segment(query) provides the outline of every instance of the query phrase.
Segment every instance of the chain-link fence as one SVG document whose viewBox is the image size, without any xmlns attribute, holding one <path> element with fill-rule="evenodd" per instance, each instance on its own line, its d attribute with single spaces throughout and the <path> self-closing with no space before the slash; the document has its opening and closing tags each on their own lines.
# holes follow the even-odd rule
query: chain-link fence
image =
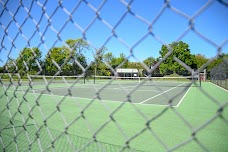
<svg viewBox="0 0 228 152">
<path fill-rule="evenodd" d="M 175 51 L 174 47 L 178 47 L 178 42 L 182 40 L 191 32 L 195 34 L 192 39 L 199 38 L 202 43 L 215 47 L 215 52 L 213 57 L 222 54 L 227 43 L 227 39 L 219 44 L 198 29 L 195 24 L 196 18 L 199 18 L 212 7 L 217 6 L 221 9 L 227 10 L 228 2 L 221 0 L 209 0 L 205 2 L 198 8 L 194 8 L 194 12 L 191 16 L 186 14 L 183 9 L 176 8 L 172 2 L 168 0 L 146 4 L 141 4 L 142 10 L 133 9 L 137 0 L 102 1 L 79 0 L 71 2 L 59 0 L 53 1 L 42 0 L 22 1 L 0 0 L 0 35 L 1 39 L 0 56 L 1 69 L 0 80 L 0 151 L 227 151 L 228 129 L 227 91 L 223 90 L 209 82 L 203 82 L 202 87 L 199 86 L 198 77 L 200 72 L 211 65 L 216 59 L 212 58 L 197 68 L 193 63 L 188 61 L 194 57 L 187 54 L 190 49 L 185 49 L 185 55 L 179 56 L 172 56 Z M 145 42 L 156 43 L 147 37 L 153 38 L 166 52 L 157 60 L 153 60 L 153 65 L 142 62 L 141 53 L 134 50 Z M 227 60 L 211 69 L 211 81 L 227 89 Z M 177 34 L 177 38 L 173 39 L 174 44 L 170 45 L 154 30 L 158 29 L 166 31 L 167 36 L 172 29 L 165 29 L 174 25 L 181 24 L 182 20 L 186 24 L 186 28 Z M 108 50 L 114 40 L 124 48 L 120 59 L 110 60 L 111 54 L 103 61 L 104 52 Z M 141 80 L 130 78 L 123 79 L 119 77 L 118 68 L 127 68 L 131 66 L 139 71 L 137 76 L 146 77 Z M 174 21 L 156 26 L 163 16 L 174 14 L 183 19 L 179 22 Z M 135 39 L 134 43 L 128 43 L 129 37 L 119 36 L 134 24 L 139 27 L 132 31 Z M 162 68 L 168 63 L 170 56 L 175 63 L 167 66 L 175 66 L 174 71 L 162 72 Z M 140 15 L 146 6 L 150 8 L 146 16 Z M 137 34 L 142 32 L 138 23 L 143 24 L 146 28 L 142 35 Z M 97 80 L 99 84 L 93 83 L 95 75 L 110 77 L 101 77 Z M 153 79 L 153 76 L 164 77 L 168 76 L 174 78 Z M 106 38 L 101 34 L 107 30 L 111 31 Z M 116 21 L 108 19 L 104 12 L 110 9 L 108 16 Z M 76 40 L 71 38 L 75 38 L 75 30 L 81 36 Z M 128 15 L 132 19 L 124 24 Z M 127 26 L 122 30 L 118 30 L 123 24 Z M 188 56 L 187 60 L 183 61 L 183 56 Z M 119 49 L 115 42 L 113 48 Z M 152 10 L 157 4 L 159 9 Z M 147 49 L 146 54 L 152 53 Z M 116 12 L 111 12 L 115 7 Z M 128 76 L 134 75 L 128 72 Z M 202 26 L 206 28 L 207 24 Z"/>
<path fill-rule="evenodd" d="M 228 81 L 227 83 L 228 79 L 227 77 L 228 75 L 228 61 L 227 59 L 223 59 L 225 60 L 218 65 L 211 69 L 210 74 L 210 76 L 211 82 L 224 88 L 228 90 Z"/>
</svg>

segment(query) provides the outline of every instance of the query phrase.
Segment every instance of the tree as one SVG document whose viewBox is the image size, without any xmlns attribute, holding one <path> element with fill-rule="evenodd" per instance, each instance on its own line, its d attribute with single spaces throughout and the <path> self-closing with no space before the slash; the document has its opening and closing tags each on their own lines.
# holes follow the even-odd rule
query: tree
<svg viewBox="0 0 228 152">
<path fill-rule="evenodd" d="M 151 57 L 149 57 L 144 60 L 143 61 L 150 69 L 154 64 L 155 66 L 156 60 L 155 62 L 155 58 Z"/>
<path fill-rule="evenodd" d="M 0 67 L 0 73 L 3 73 L 4 71 L 4 67 Z"/>
<path fill-rule="evenodd" d="M 207 67 L 207 71 L 210 72 L 211 69 L 221 63 L 224 59 L 228 59 L 228 53 L 222 53 L 222 54 L 210 63 Z"/>
<path fill-rule="evenodd" d="M 18 71 L 17 72 L 18 68 L 17 70 L 16 60 L 14 59 L 11 59 L 7 60 L 6 64 L 2 67 L 2 71 L 3 69 L 2 73 L 6 71 L 8 73 L 17 73 Z"/>
<path fill-rule="evenodd" d="M 181 41 L 177 42 L 174 42 L 168 45 L 173 49 L 173 50 L 172 54 L 168 57 L 167 57 L 165 61 L 161 63 L 161 64 L 159 67 L 160 71 L 163 75 L 166 74 L 170 74 L 175 73 L 183 75 L 188 74 L 187 70 L 184 67 L 174 60 L 174 57 L 176 57 L 189 66 L 194 69 L 198 68 L 197 67 L 194 56 L 191 53 L 188 44 Z M 160 54 L 160 58 L 162 58 L 167 54 L 169 50 L 168 49 L 164 44 L 159 52 Z"/>
<path fill-rule="evenodd" d="M 150 68 L 151 68 L 158 62 L 159 58 L 156 59 L 152 57 L 149 57 L 144 60 L 142 61 Z M 159 69 L 159 67 L 158 67 L 155 69 L 154 70 L 152 74 L 152 76 L 161 76 Z M 148 75 L 148 72 L 144 70 L 145 75 Z"/>
<path fill-rule="evenodd" d="M 94 71 L 94 75 L 111 75 L 109 74 L 110 72 L 111 71 L 107 71 L 107 67 L 108 68 L 103 61 L 104 61 L 104 59 L 105 53 L 107 49 L 108 48 L 104 47 L 99 49 L 100 53 L 98 55 L 94 56 L 95 60 L 94 59 L 94 63 L 90 68 L 91 71 Z"/>
<path fill-rule="evenodd" d="M 123 68 L 127 68 L 128 66 L 129 61 L 127 59 L 126 62 L 125 59 L 126 57 L 122 52 L 119 56 L 119 57 L 116 58 L 113 64 L 113 68 L 115 68 L 124 62 L 125 60 L 125 62 L 121 67 Z"/>
<path fill-rule="evenodd" d="M 82 53 L 87 52 L 85 51 L 90 49 L 90 46 L 89 45 L 84 39 L 80 38 L 78 39 L 70 39 L 66 40 L 67 45 L 68 43 L 69 48 L 70 48 L 75 51 L 76 51 L 77 54 L 84 54 Z"/>
<path fill-rule="evenodd" d="M 199 68 L 207 62 L 208 60 L 205 56 L 201 54 L 197 54 L 196 56 L 195 54 L 195 59 L 197 66 L 197 68 Z"/>
<path fill-rule="evenodd" d="M 92 66 L 90 67 L 88 72 L 90 72 L 92 74 L 97 75 L 101 75 L 99 74 L 102 68 L 104 72 L 105 68 L 106 70 L 106 67 L 104 63 L 103 64 L 103 60 L 105 52 L 107 49 L 108 48 L 104 47 L 99 49 L 100 53 L 99 54 L 94 56 L 94 64 L 90 65 Z"/>
<path fill-rule="evenodd" d="M 57 66 L 56 66 L 53 61 L 55 61 L 58 65 L 58 66 L 62 66 L 63 62 L 64 63 L 69 61 L 65 61 L 69 58 L 70 54 L 70 50 L 68 49 L 64 49 L 61 47 L 55 47 L 51 49 L 46 57 L 44 62 L 45 70 L 46 70 L 45 73 L 47 75 L 54 75 L 58 70 Z M 70 70 L 70 66 L 71 65 L 67 64 L 63 66 L 61 70 L 63 71 Z"/>
<path fill-rule="evenodd" d="M 128 68 L 141 69 L 143 69 L 143 67 L 140 62 L 128 62 Z"/>
<path fill-rule="evenodd" d="M 112 52 L 107 52 L 109 53 L 104 54 L 103 59 L 108 63 L 110 64 L 108 65 L 111 65 L 115 62 L 116 58 L 114 56 Z"/>
<path fill-rule="evenodd" d="M 115 68 L 116 66 L 116 58 L 113 54 L 112 52 L 104 53 L 105 51 L 104 49 L 100 54 L 99 58 L 95 61 L 97 61 L 96 65 L 97 65 L 98 75 L 110 76 L 111 74 L 110 69 L 104 62 L 104 61 L 108 63 L 112 68 Z"/>
<path fill-rule="evenodd" d="M 42 53 L 41 52 L 38 48 L 34 47 L 35 48 L 25 48 L 21 51 L 19 56 L 16 60 L 16 64 L 18 68 L 20 74 L 23 75 L 25 71 L 26 71 L 31 74 L 31 73 L 33 74 L 34 72 L 34 74 L 39 71 L 39 67 L 38 64 L 41 64 L 41 57 Z M 30 71 L 27 71 L 27 67 L 28 69 Z"/>
<path fill-rule="evenodd" d="M 69 63 L 68 63 L 70 68 L 69 70 L 71 74 L 78 75 L 82 73 L 82 69 L 81 69 L 80 65 L 84 67 L 84 68 L 88 65 L 87 62 L 86 58 L 84 54 L 88 49 L 89 51 L 90 47 L 88 43 L 84 40 L 80 38 L 81 39 L 69 39 L 65 42 L 68 44 L 68 47 L 64 46 L 63 47 L 64 50 L 71 52 L 70 57 Z M 65 73 L 68 74 L 70 73 Z"/>
<path fill-rule="evenodd" d="M 102 48 L 102 50 L 99 56 L 97 56 L 95 60 L 96 64 L 95 62 L 95 67 L 90 68 L 93 69 L 97 69 L 95 70 L 96 75 L 102 75 L 107 76 L 111 75 L 111 69 L 104 63 L 106 62 L 114 69 L 118 67 L 119 65 L 125 61 L 125 62 L 122 66 L 122 68 L 127 68 L 128 66 L 128 59 L 126 62 L 125 59 L 126 57 L 125 56 L 122 52 L 119 56 L 120 57 L 115 57 L 112 52 L 108 52 L 106 53 L 104 52 L 108 49 L 106 48 Z"/>
</svg>

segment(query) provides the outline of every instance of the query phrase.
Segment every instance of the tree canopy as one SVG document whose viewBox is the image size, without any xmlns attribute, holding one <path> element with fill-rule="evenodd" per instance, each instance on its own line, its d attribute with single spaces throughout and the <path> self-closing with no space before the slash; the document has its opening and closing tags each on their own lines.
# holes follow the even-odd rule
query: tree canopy
<svg viewBox="0 0 228 152">
<path fill-rule="evenodd" d="M 18 72 L 22 75 L 26 72 L 24 71 L 28 71 L 28 73 L 30 73 L 34 74 L 38 72 L 39 71 L 39 67 L 41 64 L 42 63 L 41 58 L 42 54 L 40 50 L 38 50 L 40 49 L 35 47 L 33 48 L 25 48 L 21 51 L 19 56 L 16 60 L 16 64 L 18 68 Z"/>
<path fill-rule="evenodd" d="M 89 44 L 85 40 L 81 39 L 67 39 L 65 45 L 51 48 L 48 52 L 46 56 L 42 59 L 42 54 L 39 48 L 25 48 L 20 52 L 20 56 L 16 59 L 12 59 L 8 60 L 6 64 L 2 67 L 0 67 L 1 72 L 17 73 L 17 72 L 23 76 L 25 73 L 34 74 L 42 71 L 38 68 L 43 68 L 42 74 L 47 75 L 53 75 L 60 71 L 60 75 L 80 75 L 85 67 L 86 68 L 89 64 L 86 58 L 86 52 L 91 49 Z M 183 66 L 174 59 L 176 57 L 193 69 L 199 68 L 203 65 L 208 62 L 208 58 L 201 54 L 192 55 L 188 44 L 182 41 L 177 42 L 173 42 L 167 46 L 163 45 L 159 51 L 160 56 L 157 58 L 150 56 L 143 60 L 143 63 L 149 68 L 151 68 L 165 56 L 169 51 L 168 47 L 172 49 L 172 53 L 165 59 L 153 73 L 152 75 L 161 76 L 172 74 L 186 75 L 191 74 Z M 108 76 L 112 75 L 111 67 L 114 69 L 118 67 L 123 68 L 128 68 L 137 69 L 141 71 L 145 70 L 141 62 L 137 62 L 131 61 L 122 53 L 117 56 L 115 56 L 112 52 L 108 52 L 108 49 L 104 47 L 99 54 L 94 60 L 94 64 L 91 66 L 87 72 L 87 74 L 92 75 L 101 75 Z M 223 53 L 220 57 L 214 60 L 207 67 L 208 72 L 215 66 L 222 62 L 223 58 L 228 58 L 228 54 Z"/>
<path fill-rule="evenodd" d="M 79 75 L 82 71 L 82 67 L 86 68 L 87 64 L 86 58 L 84 54 L 89 48 L 89 46 L 83 39 L 79 39 L 73 40 L 74 39 L 70 39 L 66 41 L 66 44 L 69 46 L 56 47 L 51 49 L 46 57 L 44 62 L 45 66 L 45 74 L 53 75 L 55 73 L 59 70 L 61 70 L 61 71 L 63 75 L 66 74 L 66 75 L 70 74 L 75 75 Z M 57 68 L 59 66 L 60 69 Z"/>
<path fill-rule="evenodd" d="M 60 66 L 60 67 L 66 62 L 67 62 L 66 60 L 68 59 L 70 55 L 70 51 L 66 49 L 64 49 L 61 47 L 54 47 L 56 48 L 52 48 L 49 52 L 49 53 L 46 57 L 44 61 L 45 74 L 53 75 L 54 74 L 59 70 L 57 67 Z M 68 63 L 66 63 L 61 69 L 63 71 L 69 70 L 70 68 Z"/>
<path fill-rule="evenodd" d="M 195 56 L 195 60 L 197 65 L 197 68 L 199 68 L 207 62 L 208 60 L 204 55 L 200 54 L 196 54 Z"/>
<path fill-rule="evenodd" d="M 144 60 L 142 61 L 150 68 L 155 65 L 156 61 L 154 57 L 149 57 Z"/>
<path fill-rule="evenodd" d="M 172 48 L 172 54 L 166 58 L 167 59 L 163 62 L 161 64 L 159 67 L 161 73 L 171 74 L 173 73 L 182 74 L 187 72 L 185 68 L 173 59 L 176 57 L 189 66 L 193 69 L 195 69 L 197 68 L 196 61 L 194 57 L 195 56 L 191 54 L 188 44 L 181 41 L 178 42 L 174 42 L 170 44 L 169 45 L 170 48 Z M 160 54 L 160 58 L 164 58 L 164 57 L 168 52 L 169 51 L 167 47 L 164 44 L 159 52 Z"/>
</svg>

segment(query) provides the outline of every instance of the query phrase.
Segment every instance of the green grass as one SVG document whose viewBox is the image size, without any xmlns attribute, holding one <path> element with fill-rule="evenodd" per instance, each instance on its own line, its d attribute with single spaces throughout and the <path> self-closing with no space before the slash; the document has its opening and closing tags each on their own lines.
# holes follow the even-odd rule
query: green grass
<svg viewBox="0 0 228 152">
<path fill-rule="evenodd" d="M 23 97 L 19 92 L 15 95 L 11 92 L 7 93 L 8 99 L 4 93 L 2 87 L 0 91 L 0 115 L 1 119 L 0 124 L 0 129 L 5 128 L 0 133 L 0 139 L 2 139 L 7 151 L 15 151 L 17 145 L 19 151 L 28 151 L 29 145 L 28 139 L 32 142 L 31 147 L 32 152 L 40 150 L 38 145 L 42 145 L 42 149 L 46 149 L 52 151 L 53 146 L 56 151 L 73 151 L 69 143 L 69 137 L 76 150 L 82 149 L 86 144 L 84 151 L 100 151 L 101 147 L 107 151 L 120 151 L 125 145 L 129 138 L 129 148 L 139 151 L 167 151 L 159 141 L 160 139 L 169 149 L 174 147 L 185 141 L 190 140 L 188 143 L 178 148 L 177 151 L 203 151 L 198 142 L 204 145 L 209 151 L 227 151 L 228 147 L 227 143 L 228 139 L 228 129 L 227 124 L 224 120 L 228 120 L 228 109 L 226 106 L 218 117 L 196 133 L 193 139 L 191 133 L 216 115 L 219 108 L 208 95 L 212 96 L 216 102 L 222 104 L 227 103 L 228 93 L 210 83 L 204 82 L 202 88 L 207 94 L 202 93 L 198 87 L 192 87 L 178 108 L 168 108 L 161 106 L 134 105 L 126 103 L 121 106 L 122 102 L 102 102 L 98 100 L 92 101 L 87 99 L 43 95 L 37 100 L 34 94 L 29 93 Z M 22 115 L 30 124 L 36 123 L 40 129 L 38 132 L 34 125 L 26 127 L 26 131 L 21 127 L 13 129 L 9 122 L 11 114 L 14 118 L 13 121 L 13 126 L 22 126 Z M 28 115 L 30 110 L 30 106 L 32 109 L 32 119 Z M 67 124 L 69 125 L 67 132 L 62 134 Z M 191 127 L 186 125 L 182 118 L 186 120 Z M 14 139 L 14 130 L 16 133 L 16 145 Z M 0 141 L 0 150 L 4 147 Z M 96 131 L 96 142 L 93 136 Z M 154 132 L 159 138 L 159 140 L 154 136 Z M 43 119 L 47 119 L 46 126 Z M 145 123 L 150 122 L 148 127 Z M 181 114 L 181 117 L 176 114 Z M 49 135 L 51 132 L 52 138 Z M 136 133 L 139 136 L 135 137 Z M 124 150 L 129 152 L 129 149 Z M 90 142 L 92 144 L 86 145 Z"/>
</svg>

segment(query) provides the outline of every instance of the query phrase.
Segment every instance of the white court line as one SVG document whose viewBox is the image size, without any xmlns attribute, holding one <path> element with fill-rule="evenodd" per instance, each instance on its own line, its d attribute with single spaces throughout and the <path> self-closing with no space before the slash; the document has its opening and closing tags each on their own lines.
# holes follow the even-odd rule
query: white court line
<svg viewBox="0 0 228 152">
<path fill-rule="evenodd" d="M 186 83 L 183 83 L 177 86 L 167 90 L 161 93 L 154 96 L 143 101 L 139 103 L 130 103 L 133 104 L 142 104 L 143 102 L 143 105 L 160 106 L 164 106 L 166 107 L 169 105 L 154 104 L 144 104 L 145 102 L 151 99 L 161 95 L 178 87 Z M 67 96 L 71 98 L 82 99 L 93 100 L 95 100 L 92 98 L 89 98 L 79 97 Z M 41 95 L 50 96 L 65 97 L 65 96 L 50 94 L 43 94 Z M 107 100 L 103 100 L 103 99 L 100 101 L 113 102 L 123 102 L 123 101 Z M 14 91 L 8 91 L 11 92 L 16 92 Z M 179 107 L 177 106 L 171 106 L 174 107 Z M 37 93 L 35 94 L 41 94 L 39 93 L 35 92 Z M 17 92 L 20 93 L 24 93 L 22 92 Z M 34 93 L 30 93 L 28 94 L 32 94 Z M 100 99 L 94 99 L 97 100 L 98 100 Z M 125 102 L 128 103 L 130 102 Z"/>
<path fill-rule="evenodd" d="M 85 87 L 86 86 L 81 87 L 83 86 L 74 86 L 70 87 L 71 88 L 85 89 L 91 88 L 91 86 Z M 63 86 L 59 87 L 49 87 L 49 89 L 62 89 L 66 88 L 69 89 L 69 87 L 70 86 Z M 115 88 L 110 88 L 106 87 L 105 89 L 121 89 L 119 90 L 124 89 L 128 89 L 129 87 Z M 39 88 L 35 89 L 35 88 L 32 90 L 39 90 L 37 91 L 42 90 L 46 90 L 46 87 L 42 88 Z M 99 87 L 98 89 L 100 89 Z"/>
<path fill-rule="evenodd" d="M 175 107 L 178 107 L 181 103 L 185 97 L 187 95 L 193 84 L 192 84 L 186 92 L 179 102 Z"/>
<path fill-rule="evenodd" d="M 228 92 L 228 90 L 225 89 L 211 82 L 210 83 L 212 84 L 225 91 Z"/>
<path fill-rule="evenodd" d="M 134 89 L 135 86 L 127 86 L 129 87 L 124 87 L 118 88 L 120 87 L 116 88 L 109 88 L 107 87 L 104 89 L 108 90 L 106 89 L 113 90 L 111 89 L 116 90 L 123 90 L 124 89 L 132 91 L 130 90 Z M 62 86 L 64 87 L 49 87 L 49 89 L 62 89 L 67 88 L 67 89 L 70 87 L 66 86 Z M 137 89 L 137 91 L 145 91 L 143 92 L 148 91 L 149 91 L 152 92 L 150 91 L 155 92 L 161 92 L 163 91 L 152 90 L 148 89 L 148 90 L 141 89 Z M 85 87 L 86 86 L 81 87 L 83 86 L 73 86 L 73 88 L 76 88 L 80 89 L 80 88 L 84 89 L 91 88 L 91 86 Z M 33 90 L 38 91 L 46 90 L 45 86 L 44 88 L 36 88 L 38 89 L 34 88 L 33 89 Z M 26 87 L 25 90 L 27 89 Z M 100 89 L 99 87 L 98 89 Z"/>
<path fill-rule="evenodd" d="M 167 105 L 159 104 L 153 104 L 155 103 L 147 104 L 143 104 L 137 103 L 133 103 L 131 104 L 139 105 L 144 106 L 142 105 L 147 106 L 156 106 L 169 107 L 168 103 Z M 175 106 L 170 106 L 173 107 L 177 107 Z"/>
<path fill-rule="evenodd" d="M 43 94 L 35 92 L 35 94 L 41 94 L 42 97 L 43 95 L 46 96 L 55 96 L 60 97 L 64 97 L 66 96 L 61 95 L 49 94 L 43 93 Z M 93 98 L 78 97 L 71 96 L 67 96 L 67 97 L 72 98 L 85 99 L 93 100 Z M 118 102 L 122 102 L 124 101 L 120 101 L 108 100 L 103 100 L 102 98 L 102 101 Z M 26 94 L 32 94 L 33 96 L 34 93 L 29 92 Z M 21 92 L 16 92 L 19 93 L 25 93 L 23 92 L 19 91 Z M 9 92 L 15 92 L 13 91 L 6 91 Z M 100 99 L 96 99 L 94 100 L 98 100 Z"/>
<path fill-rule="evenodd" d="M 149 100 L 159 96 L 174 89 L 186 83 L 183 83 L 175 87 L 169 89 L 161 93 L 151 97 L 139 103 L 140 104 L 144 103 Z"/>
<path fill-rule="evenodd" d="M 146 104 L 134 103 L 126 102 L 124 103 L 133 104 L 139 104 L 137 105 L 141 104 L 139 105 L 154 106 L 162 106 L 166 107 L 169 105 L 154 104 Z M 96 100 L 100 101 L 99 99 L 88 98 L 82 97 L 67 96 L 67 97 L 75 99 L 81 99 L 92 100 Z M 52 96 L 50 97 L 54 96 L 58 97 L 62 97 L 62 98 L 66 96 L 52 94 L 48 94 L 44 93 L 44 94 L 41 95 L 44 96 Z M 118 103 L 116 102 L 120 103 L 125 101 L 110 100 L 105 100 L 101 99 L 101 101 L 102 101 L 109 102 L 113 102 Z M 34 95 L 34 93 L 28 93 L 26 94 L 30 94 Z M 20 92 L 22 91 L 16 93 L 23 93 L 24 95 L 24 92 Z M 15 92 L 13 91 L 7 91 L 10 92 Z M 35 94 L 39 94 L 41 93 L 37 93 Z M 54 100 L 49 100 L 52 101 Z"/>
</svg>

